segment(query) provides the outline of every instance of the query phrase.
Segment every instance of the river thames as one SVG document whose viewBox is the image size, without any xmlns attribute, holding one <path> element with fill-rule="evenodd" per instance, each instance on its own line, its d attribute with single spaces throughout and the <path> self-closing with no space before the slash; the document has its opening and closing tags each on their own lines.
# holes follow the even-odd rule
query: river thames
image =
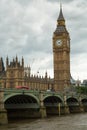
<svg viewBox="0 0 87 130">
<path fill-rule="evenodd" d="M 12 122 L 7 125 L 3 126 L 0 126 L 0 130 L 87 130 L 87 113 L 82 113 L 84 114 L 77 114 L 64 116 L 56 117 L 52 117 L 44 119 L 30 120 L 32 121 L 28 120 L 16 121 Z"/>
</svg>

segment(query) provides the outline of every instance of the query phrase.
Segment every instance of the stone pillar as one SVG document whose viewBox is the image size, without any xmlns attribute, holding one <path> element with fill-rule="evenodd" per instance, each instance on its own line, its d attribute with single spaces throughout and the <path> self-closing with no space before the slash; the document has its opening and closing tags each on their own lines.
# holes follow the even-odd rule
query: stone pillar
<svg viewBox="0 0 87 130">
<path fill-rule="evenodd" d="M 59 117 L 61 114 L 61 105 L 62 104 L 58 103 L 58 111 Z"/>
<path fill-rule="evenodd" d="M 84 112 L 84 107 L 81 100 L 81 96 L 79 99 L 79 102 L 80 112 Z"/>
<path fill-rule="evenodd" d="M 7 112 L 4 107 L 4 91 L 1 87 L 0 89 L 0 124 L 3 124 L 1 125 L 6 124 L 8 123 L 7 115 Z"/>
<path fill-rule="evenodd" d="M 66 101 L 66 95 L 64 95 L 64 108 L 65 114 L 70 114 L 69 108 Z"/>
<path fill-rule="evenodd" d="M 43 94 L 44 93 L 40 92 L 40 112 L 41 118 L 43 118 L 47 117 L 46 110 L 46 109 L 43 102 Z"/>
</svg>

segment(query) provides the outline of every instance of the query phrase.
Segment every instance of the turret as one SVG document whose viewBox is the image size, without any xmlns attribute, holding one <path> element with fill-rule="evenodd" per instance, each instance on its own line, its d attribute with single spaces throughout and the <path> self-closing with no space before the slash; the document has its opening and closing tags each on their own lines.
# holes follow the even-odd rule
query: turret
<svg viewBox="0 0 87 130">
<path fill-rule="evenodd" d="M 22 56 L 22 67 L 24 67 L 24 58 Z"/>
<path fill-rule="evenodd" d="M 16 54 L 16 63 L 18 63 L 18 58 Z"/>
<path fill-rule="evenodd" d="M 6 68 L 7 68 L 9 64 L 9 60 L 7 55 L 6 62 Z"/>
<path fill-rule="evenodd" d="M 4 65 L 3 58 L 1 56 L 0 61 L 0 72 L 3 72 L 5 70 Z"/>
<path fill-rule="evenodd" d="M 46 70 L 45 75 L 46 80 L 48 76 L 47 71 Z"/>
</svg>

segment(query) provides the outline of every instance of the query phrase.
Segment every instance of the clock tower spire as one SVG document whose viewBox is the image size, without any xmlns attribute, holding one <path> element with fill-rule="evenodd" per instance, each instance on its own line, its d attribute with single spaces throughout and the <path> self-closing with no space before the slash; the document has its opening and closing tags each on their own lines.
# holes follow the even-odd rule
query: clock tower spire
<svg viewBox="0 0 87 130">
<path fill-rule="evenodd" d="M 70 86 L 70 37 L 68 32 L 66 28 L 65 21 L 62 10 L 62 6 L 60 3 L 60 11 L 59 16 L 57 20 L 57 26 L 55 32 L 54 30 L 53 39 L 53 50 L 54 66 L 54 87 L 55 87 L 54 89 L 58 91 L 63 91 L 64 89 L 65 88 Z"/>
<path fill-rule="evenodd" d="M 57 22 L 59 25 L 64 24 L 65 26 L 65 21 L 62 10 L 62 4 L 60 2 L 60 11 L 59 16 L 57 20 Z"/>
</svg>

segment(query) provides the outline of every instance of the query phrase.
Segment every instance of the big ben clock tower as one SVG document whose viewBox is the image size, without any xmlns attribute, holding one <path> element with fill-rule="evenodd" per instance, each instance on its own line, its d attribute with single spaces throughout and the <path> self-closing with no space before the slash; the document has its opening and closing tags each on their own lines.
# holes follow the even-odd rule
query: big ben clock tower
<svg viewBox="0 0 87 130">
<path fill-rule="evenodd" d="M 57 26 L 55 31 L 53 35 L 53 50 L 54 66 L 54 89 L 57 91 L 63 91 L 65 88 L 70 86 L 70 39 L 69 34 L 66 28 L 65 21 L 62 11 L 62 7 L 60 5 L 60 11 L 59 16 L 57 20 Z"/>
</svg>

